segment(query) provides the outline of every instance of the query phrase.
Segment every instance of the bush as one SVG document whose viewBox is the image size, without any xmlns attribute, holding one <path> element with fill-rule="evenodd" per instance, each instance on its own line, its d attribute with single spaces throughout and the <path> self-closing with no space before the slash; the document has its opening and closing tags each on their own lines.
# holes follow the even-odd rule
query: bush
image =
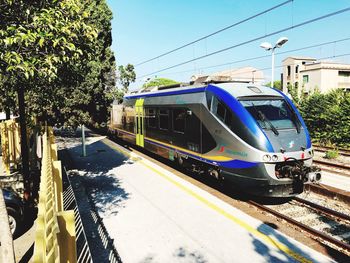
<svg viewBox="0 0 350 263">
<path fill-rule="evenodd" d="M 336 90 L 326 94 L 315 93 L 300 101 L 299 108 L 301 113 L 310 133 L 311 138 L 318 143 L 330 143 L 338 146 L 349 147 L 350 145 L 350 94 L 341 90 Z"/>
<path fill-rule="evenodd" d="M 339 154 L 338 151 L 339 150 L 329 150 L 327 151 L 326 152 L 324 158 L 329 159 L 333 159 L 337 158 Z"/>
</svg>

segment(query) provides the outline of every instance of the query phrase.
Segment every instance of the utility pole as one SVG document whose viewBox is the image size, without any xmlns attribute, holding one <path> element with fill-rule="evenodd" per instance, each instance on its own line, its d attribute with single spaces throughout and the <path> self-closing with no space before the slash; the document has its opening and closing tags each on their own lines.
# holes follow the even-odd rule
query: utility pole
<svg viewBox="0 0 350 263">
<path fill-rule="evenodd" d="M 280 38 L 279 38 L 274 46 L 273 47 L 271 43 L 265 42 L 261 43 L 260 47 L 265 49 L 267 51 L 271 51 L 271 60 L 272 58 L 271 67 L 271 80 L 270 87 L 273 88 L 274 86 L 274 75 L 275 53 L 275 49 L 277 48 L 281 48 L 288 40 L 288 38 L 286 37 L 282 37 Z"/>
</svg>

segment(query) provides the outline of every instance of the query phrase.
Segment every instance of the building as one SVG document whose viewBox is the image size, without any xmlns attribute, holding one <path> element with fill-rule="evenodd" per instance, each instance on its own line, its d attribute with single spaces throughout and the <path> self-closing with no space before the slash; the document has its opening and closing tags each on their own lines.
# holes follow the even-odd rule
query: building
<svg viewBox="0 0 350 263">
<path fill-rule="evenodd" d="M 287 57 L 283 62 L 282 85 L 284 94 L 288 92 L 288 86 L 291 85 L 297 89 L 300 96 L 302 92 L 308 94 L 312 93 L 316 90 L 322 93 L 326 93 L 333 89 L 342 88 L 350 91 L 350 64 L 344 64 L 332 62 L 318 61 L 316 59 L 307 57 Z"/>
<path fill-rule="evenodd" d="M 199 83 L 201 83 L 213 81 L 228 81 L 233 82 L 252 83 L 256 83 L 260 84 L 264 82 L 265 79 L 262 71 L 253 67 L 242 67 L 242 68 L 226 70 L 210 74 L 202 75 L 195 75 L 191 77 L 191 81 Z"/>
</svg>

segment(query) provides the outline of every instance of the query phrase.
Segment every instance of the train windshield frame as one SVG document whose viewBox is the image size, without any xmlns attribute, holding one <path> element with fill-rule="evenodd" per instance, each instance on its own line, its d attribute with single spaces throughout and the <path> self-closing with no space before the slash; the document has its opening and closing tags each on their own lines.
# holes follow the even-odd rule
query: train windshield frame
<svg viewBox="0 0 350 263">
<path fill-rule="evenodd" d="M 246 98 L 242 97 L 238 100 L 251 115 L 256 121 L 262 129 L 268 130 L 272 130 L 278 136 L 278 130 L 291 129 L 296 129 L 299 133 L 301 125 L 296 114 L 284 98 L 278 97 L 264 97 L 254 98 L 248 97 Z"/>
</svg>

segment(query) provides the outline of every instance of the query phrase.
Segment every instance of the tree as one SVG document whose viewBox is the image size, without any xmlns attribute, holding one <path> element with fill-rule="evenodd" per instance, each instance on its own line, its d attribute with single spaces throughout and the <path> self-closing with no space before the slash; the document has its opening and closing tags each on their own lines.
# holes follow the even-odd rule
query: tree
<svg viewBox="0 0 350 263">
<path fill-rule="evenodd" d="M 132 82 L 134 82 L 136 78 L 136 74 L 134 70 L 134 66 L 130 64 L 127 64 L 125 67 L 121 65 L 121 66 L 118 67 L 119 75 L 119 81 L 122 86 L 124 94 L 128 92 L 128 88 Z"/>
<path fill-rule="evenodd" d="M 124 94 L 128 92 L 130 84 L 136 80 L 136 74 L 134 70 L 134 66 L 132 64 L 128 64 L 125 66 L 122 65 L 118 67 L 118 78 L 117 76 L 118 83 L 122 86 L 121 88 L 115 87 L 116 88 L 110 90 L 109 95 L 109 96 L 118 101 L 121 102 L 123 98 Z"/>
<path fill-rule="evenodd" d="M 350 119 L 349 115 L 350 111 L 350 94 L 338 89 L 326 94 L 322 94 L 317 92 L 300 101 L 300 111 L 313 139 L 318 142 L 325 144 L 333 144 L 345 146 L 350 146 L 350 140 L 349 132 L 350 128 Z"/>
<path fill-rule="evenodd" d="M 89 20 L 98 33 L 98 37 L 87 46 L 89 56 L 85 58 L 78 63 L 74 62 L 63 68 L 59 69 L 61 78 L 57 80 L 60 90 L 59 96 L 63 98 L 56 100 L 58 105 L 53 109 L 60 109 L 53 111 L 50 117 L 52 122 L 67 126 L 75 127 L 80 124 L 84 124 L 98 127 L 105 126 L 108 120 L 108 110 L 113 99 L 110 95 L 110 90 L 115 89 L 116 76 L 115 74 L 116 68 L 114 55 L 110 47 L 112 42 L 111 29 L 111 24 L 112 14 L 105 1 L 94 1 L 86 7 L 92 11 Z"/>
<path fill-rule="evenodd" d="M 154 87 L 159 86 L 164 86 L 176 84 L 180 83 L 173 80 L 165 78 L 156 78 L 144 84 L 143 87 L 144 88 Z"/>
<path fill-rule="evenodd" d="M 277 81 L 274 81 L 273 87 L 277 89 L 282 91 L 282 85 L 280 80 L 275 80 Z M 269 87 L 271 86 L 271 82 L 267 82 L 269 83 L 265 84 L 265 86 Z"/>
<path fill-rule="evenodd" d="M 26 91 L 27 111 L 40 119 L 45 120 L 52 125 L 63 125 L 75 127 L 82 123 L 89 124 L 106 122 L 107 110 L 112 100 L 107 92 L 115 86 L 115 72 L 116 68 L 114 55 L 110 48 L 112 39 L 111 34 L 111 24 L 112 14 L 105 1 L 90 0 L 86 1 L 78 0 L 68 0 L 51 3 L 40 1 L 31 1 L 31 5 L 24 1 L 7 1 L 1 8 L 5 10 L 10 9 L 13 13 L 4 10 L 2 19 L 7 17 L 8 24 L 12 25 L 12 21 L 16 19 L 15 13 L 26 14 L 23 18 L 17 18 L 20 25 L 25 28 L 30 28 L 40 33 L 36 40 L 25 44 L 28 51 L 37 60 L 47 62 L 48 66 L 45 70 L 34 70 L 33 74 L 48 71 L 52 74 L 31 76 L 29 71 L 27 75 L 29 79 L 23 79 L 27 87 Z M 0 80 L 0 90 L 6 90 L 9 85 L 9 81 L 5 83 Z M 44 26 L 39 20 L 45 18 L 46 23 Z M 2 101 L 3 106 L 7 105 L 13 103 Z M 15 77 L 15 84 L 19 85 L 19 79 Z M 70 17 L 68 10 L 73 12 Z M 5 25 L 3 31 L 8 30 Z M 65 21 L 59 21 L 62 17 Z M 14 42 L 12 39 L 7 42 Z M 49 20 L 54 17 L 53 21 Z"/>
<path fill-rule="evenodd" d="M 6 119 L 9 119 L 10 117 L 11 112 L 14 112 L 16 108 L 16 93 L 15 93 L 13 88 L 15 81 L 14 79 L 8 79 L 7 80 L 8 76 L 0 74 L 0 111 L 6 113 Z M 7 85 L 4 84 L 6 83 Z"/>
<path fill-rule="evenodd" d="M 97 32 L 89 22 L 90 12 L 84 6 L 84 2 L 79 0 L 45 1 L 38 0 L 28 1 L 20 0 L 16 1 L 10 0 L 4 0 L 0 5 L 0 74 L 7 77 L 2 78 L 2 91 L 6 90 L 17 93 L 18 106 L 19 110 L 21 131 L 21 149 L 25 191 L 29 192 L 29 165 L 26 132 L 25 92 L 32 92 L 43 97 L 42 101 L 48 104 L 55 93 L 54 89 L 50 89 L 49 85 L 57 78 L 58 68 L 62 65 L 73 61 L 77 61 L 83 57 L 90 55 L 85 51 L 86 43 L 92 42 L 97 36 Z M 9 103 L 5 107 L 10 107 Z"/>
</svg>

